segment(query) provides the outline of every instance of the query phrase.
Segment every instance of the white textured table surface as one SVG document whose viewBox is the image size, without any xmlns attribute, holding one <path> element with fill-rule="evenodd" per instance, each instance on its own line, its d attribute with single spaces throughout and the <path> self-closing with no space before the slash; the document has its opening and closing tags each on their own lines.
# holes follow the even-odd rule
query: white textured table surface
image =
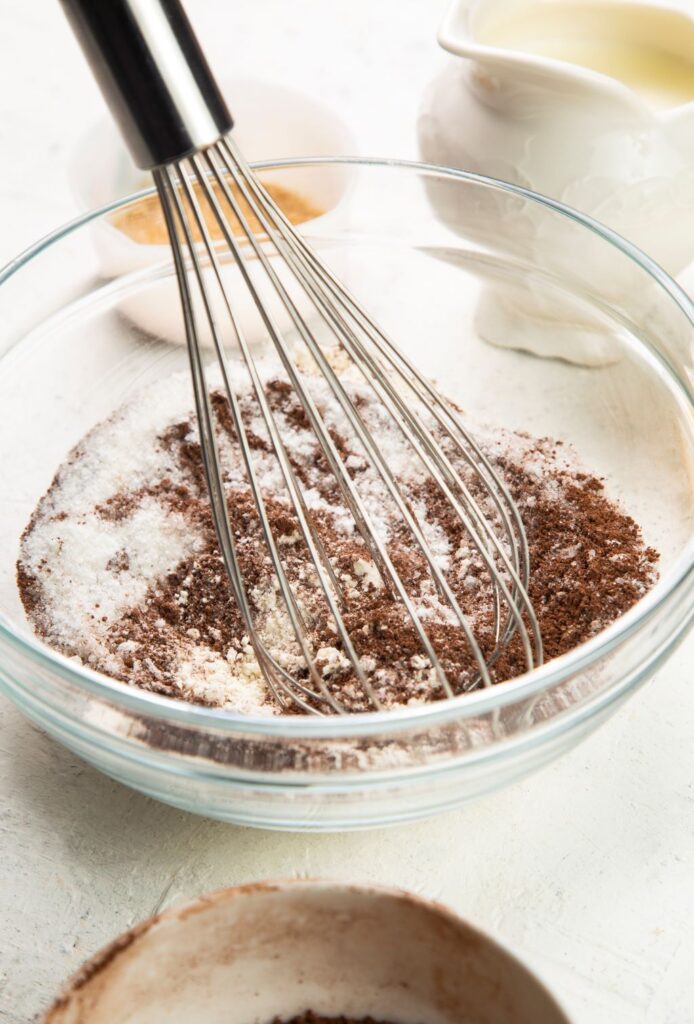
<svg viewBox="0 0 694 1024">
<path fill-rule="evenodd" d="M 515 948 L 542 972 L 580 1024 L 692 1024 L 694 1013 L 694 705 L 691 639 L 619 715 L 570 755 L 535 777 L 440 819 L 382 832 L 329 836 L 273 835 L 204 821 L 157 804 L 100 776 L 31 727 L 5 700 L 0 700 L 0 1022 L 29 1022 L 71 970 L 112 936 L 152 912 L 215 887 L 267 876 L 316 875 L 400 885 L 444 901 Z M 217 66 L 286 83 L 320 95 L 352 123 L 362 154 L 415 156 L 414 118 L 422 89 L 441 61 L 433 39 L 443 0 L 233 0 L 190 0 L 190 10 Z M 76 212 L 66 168 L 74 143 L 103 108 L 55 0 L 0 0 L 0 262 Z"/>
</svg>

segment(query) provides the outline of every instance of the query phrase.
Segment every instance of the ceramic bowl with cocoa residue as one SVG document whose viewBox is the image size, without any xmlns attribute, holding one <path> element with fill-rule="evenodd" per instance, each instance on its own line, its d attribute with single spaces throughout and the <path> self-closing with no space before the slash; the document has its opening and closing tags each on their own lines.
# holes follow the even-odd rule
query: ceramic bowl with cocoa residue
<svg viewBox="0 0 694 1024">
<path fill-rule="evenodd" d="M 287 1021 L 309 1009 L 322 1016 L 364 1018 L 410 1024 L 569 1024 L 569 1019 L 536 976 L 496 942 L 443 907 L 397 890 L 313 880 L 255 884 L 222 890 L 152 918 L 126 932 L 80 969 L 44 1016 L 43 1024 L 240 1024 L 262 1024 L 278 1019 Z"/>
</svg>

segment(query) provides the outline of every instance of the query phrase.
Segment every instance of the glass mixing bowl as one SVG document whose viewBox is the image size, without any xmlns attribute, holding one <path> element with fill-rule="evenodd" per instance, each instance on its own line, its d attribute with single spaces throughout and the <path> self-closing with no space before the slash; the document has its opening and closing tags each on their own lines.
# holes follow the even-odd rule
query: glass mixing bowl
<svg viewBox="0 0 694 1024">
<path fill-rule="evenodd" d="M 382 825 L 440 811 L 537 769 L 594 729 L 665 659 L 691 623 L 694 576 L 692 456 L 694 452 L 691 371 L 694 312 L 691 302 L 657 266 L 623 240 L 577 213 L 523 190 L 462 172 L 395 162 L 314 160 L 263 165 L 288 187 L 321 197 L 328 214 L 303 225 L 306 236 L 419 365 L 468 411 L 478 418 L 573 442 L 584 460 L 643 527 L 646 539 L 662 552 L 660 581 L 636 606 L 589 642 L 515 681 L 427 706 L 347 717 L 281 716 L 261 719 L 193 706 L 130 688 L 55 653 L 33 636 L 23 614 L 14 577 L 18 540 L 38 500 L 71 446 L 137 388 L 186 365 L 167 250 L 130 243 L 112 224 L 113 217 L 143 201 L 142 194 L 83 217 L 42 241 L 7 267 L 0 277 L 0 458 L 4 483 L 0 500 L 0 685 L 28 716 L 83 758 L 120 781 L 181 808 L 239 823 L 272 828 L 327 830 Z M 537 347 L 550 336 L 563 359 L 543 359 L 484 340 Z"/>
</svg>

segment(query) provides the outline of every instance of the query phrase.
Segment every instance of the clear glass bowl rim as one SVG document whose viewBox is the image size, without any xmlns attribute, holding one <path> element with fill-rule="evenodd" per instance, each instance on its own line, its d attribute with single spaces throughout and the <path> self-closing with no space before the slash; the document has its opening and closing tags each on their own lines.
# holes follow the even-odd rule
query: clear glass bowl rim
<svg viewBox="0 0 694 1024">
<path fill-rule="evenodd" d="M 433 727 L 487 712 L 533 696 L 584 670 L 609 653 L 641 628 L 661 607 L 694 579 L 694 535 L 680 556 L 654 586 L 637 604 L 594 638 L 512 681 L 427 705 L 344 716 L 280 715 L 268 717 L 245 715 L 222 709 L 211 709 L 140 690 L 74 663 L 29 634 L 22 636 L 16 632 L 0 612 L 0 638 L 16 650 L 41 664 L 60 678 L 122 708 L 152 718 L 233 734 L 331 740 L 415 728 Z M 664 269 L 635 245 L 596 220 L 556 200 L 508 182 L 449 167 L 401 159 L 326 156 L 318 157 L 279 158 L 252 163 L 255 170 L 279 170 L 292 167 L 339 166 L 386 169 L 473 183 L 490 189 L 517 195 L 557 213 L 582 226 L 611 245 L 649 274 L 677 305 L 694 328 L 694 302 Z M 0 286 L 47 249 L 96 220 L 157 191 L 150 186 L 74 218 L 34 243 L 0 269 Z M 646 342 L 641 342 L 662 366 L 694 416 L 694 395 L 669 361 Z M 694 607 L 689 618 L 694 620 Z"/>
</svg>

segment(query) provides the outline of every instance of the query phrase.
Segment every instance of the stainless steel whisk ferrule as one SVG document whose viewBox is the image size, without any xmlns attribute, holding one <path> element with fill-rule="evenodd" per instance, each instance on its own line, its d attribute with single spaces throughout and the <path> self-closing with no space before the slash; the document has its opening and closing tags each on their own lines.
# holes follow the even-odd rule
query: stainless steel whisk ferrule
<svg viewBox="0 0 694 1024">
<path fill-rule="evenodd" d="M 309 554 L 341 650 L 372 709 L 382 705 L 345 624 L 345 595 L 310 511 L 239 319 L 225 287 L 223 266 L 229 261 L 237 270 L 339 488 L 343 500 L 385 584 L 406 613 L 442 691 L 449 698 L 461 690 L 459 682 L 449 679 L 417 605 L 374 524 L 358 487 L 344 464 L 274 311 L 277 305 L 313 360 L 427 566 L 435 587 L 465 638 L 477 670 L 463 688 L 492 684 L 491 668 L 513 637 L 519 637 L 528 670 L 542 662 L 542 638 L 528 591 L 530 571 L 528 545 L 520 514 L 505 482 L 465 426 L 461 418 L 369 315 L 285 216 L 228 135 L 232 121 L 179 2 L 171 0 L 62 0 L 137 164 L 152 169 L 169 233 L 185 325 L 203 462 L 217 538 L 233 594 L 264 677 L 280 705 L 318 714 L 345 711 L 318 668 L 302 610 L 289 581 L 258 479 L 248 433 L 229 371 L 229 341 L 245 366 L 299 532 Z M 398 481 L 367 424 L 332 365 L 305 311 L 306 303 L 372 391 L 449 504 L 490 578 L 493 598 L 494 650 L 485 654 Z M 264 542 L 305 671 L 291 674 L 268 650 L 257 626 L 234 540 L 201 341 L 203 325 L 213 345 Z M 259 269 L 276 302 L 271 309 L 256 278 Z M 435 433 L 418 412 L 424 408 L 435 425 Z M 469 479 L 455 467 L 464 464 Z M 253 231 L 251 215 L 262 229 Z M 483 508 L 480 492 L 493 512 Z"/>
<path fill-rule="evenodd" d="M 137 166 L 147 170 L 181 159 L 217 141 L 233 127 L 233 120 L 181 4 L 176 0 L 60 0 L 117 124 Z"/>
</svg>

